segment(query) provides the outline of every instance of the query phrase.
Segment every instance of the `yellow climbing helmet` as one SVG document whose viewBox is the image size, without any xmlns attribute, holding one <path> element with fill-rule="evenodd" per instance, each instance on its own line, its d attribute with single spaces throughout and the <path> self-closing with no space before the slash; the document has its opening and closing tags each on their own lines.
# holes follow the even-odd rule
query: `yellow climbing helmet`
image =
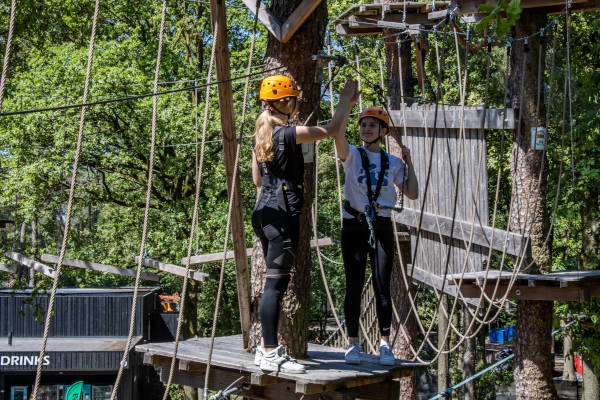
<svg viewBox="0 0 600 400">
<path fill-rule="evenodd" d="M 298 97 L 299 92 L 295 85 L 289 77 L 278 75 L 273 75 L 262 80 L 259 96 L 260 100 L 270 101 L 277 100 L 288 97 Z"/>
<path fill-rule="evenodd" d="M 366 117 L 370 117 L 375 118 L 382 122 L 389 128 L 389 117 L 387 113 L 384 108 L 380 107 L 370 107 L 365 109 L 360 113 L 359 120 L 360 125 L 361 120 Z"/>
</svg>

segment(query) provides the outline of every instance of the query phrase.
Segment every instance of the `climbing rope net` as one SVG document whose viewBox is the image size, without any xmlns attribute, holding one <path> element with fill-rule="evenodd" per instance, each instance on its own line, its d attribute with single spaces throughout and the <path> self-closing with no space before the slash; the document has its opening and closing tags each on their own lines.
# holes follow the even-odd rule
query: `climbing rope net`
<svg viewBox="0 0 600 400">
<path fill-rule="evenodd" d="M 395 308 L 394 315 L 397 326 L 394 341 L 400 336 L 408 343 L 414 359 L 428 363 L 434 362 L 440 355 L 455 352 L 464 341 L 477 335 L 483 327 L 497 319 L 508 299 L 508 295 L 519 274 L 528 270 L 539 261 L 540 250 L 530 258 L 525 255 L 526 243 L 518 256 L 514 257 L 507 290 L 498 296 L 500 279 L 496 280 L 491 296 L 486 293 L 493 250 L 490 244 L 479 297 L 475 309 L 463 308 L 471 316 L 470 323 L 462 329 L 455 324 L 452 317 L 466 300 L 460 289 L 467 269 L 476 270 L 469 255 L 472 250 L 476 211 L 481 184 L 480 179 L 485 148 L 480 145 L 477 157 L 477 184 L 471 187 L 471 231 L 467 232 L 459 225 L 466 256 L 458 274 L 449 274 L 451 243 L 447 246 L 441 290 L 432 285 L 437 304 L 428 322 L 423 320 L 418 311 L 419 292 L 411 290 L 416 256 L 420 254 L 427 270 L 433 270 L 423 246 L 419 247 L 422 234 L 422 219 L 425 202 L 430 190 L 436 130 L 439 125 L 438 110 L 445 110 L 443 82 L 449 42 L 454 41 L 460 121 L 456 166 L 456 179 L 452 185 L 452 232 L 456 221 L 466 220 L 456 204 L 460 185 L 460 167 L 465 151 L 466 131 L 464 121 L 469 73 L 469 52 L 486 49 L 486 72 L 483 111 L 487 110 L 492 60 L 492 46 L 504 45 L 506 49 L 504 79 L 504 87 L 508 86 L 510 52 L 513 43 L 523 41 L 525 50 L 522 62 L 524 66 L 531 51 L 528 42 L 535 37 L 552 39 L 549 88 L 546 95 L 538 84 L 536 108 L 541 108 L 547 95 L 545 127 L 549 126 L 554 86 L 558 18 L 564 17 L 567 34 L 561 127 L 561 149 L 565 155 L 567 123 L 571 142 L 571 169 L 574 169 L 572 152 L 573 137 L 569 23 L 571 5 L 566 1 L 564 12 L 539 31 L 525 37 L 499 40 L 483 35 L 481 44 L 473 44 L 469 24 L 465 34 L 452 19 L 452 14 L 429 30 L 420 32 L 434 41 L 433 63 L 437 78 L 435 85 L 435 100 L 429 101 L 434 109 L 433 128 L 423 127 L 430 146 L 425 155 L 427 159 L 427 176 L 422 193 L 420 216 L 415 215 L 415 242 L 410 266 L 404 258 L 399 257 L 402 282 L 411 307 L 403 321 Z M 65 218 L 65 226 L 46 316 L 39 359 L 44 357 L 55 298 L 68 241 L 76 182 L 87 107 L 152 97 L 151 135 L 143 225 L 135 280 L 128 339 L 110 399 L 116 398 L 134 334 L 138 291 L 149 229 L 149 212 L 151 198 L 159 96 L 193 91 L 197 108 L 197 89 L 205 89 L 201 141 L 173 145 L 196 145 L 196 174 L 191 226 L 188 242 L 180 308 L 180 316 L 184 311 L 193 247 L 198 248 L 198 209 L 202 183 L 211 89 L 224 81 L 212 80 L 216 45 L 213 39 L 205 84 L 199 84 L 196 79 L 191 86 L 159 92 L 159 82 L 167 0 L 162 2 L 158 43 L 152 93 L 88 102 L 94 47 L 100 0 L 95 0 L 82 101 L 78 104 L 8 112 L 2 109 L 17 6 L 12 0 L 10 9 L 9 26 L 0 81 L 0 118 L 32 113 L 79 108 L 80 116 Z M 361 59 L 358 41 L 354 40 L 349 44 L 340 43 L 336 48 L 343 52 L 351 51 L 354 63 L 346 63 L 359 79 L 359 86 L 371 88 L 386 109 L 384 62 L 380 52 L 381 42 L 377 43 L 378 55 Z M 262 64 L 257 72 L 252 64 L 257 33 L 257 18 L 254 19 L 248 62 L 244 74 L 227 80 L 244 80 L 241 121 L 236 149 L 232 186 L 238 182 L 239 162 L 246 131 L 247 100 L 251 81 L 287 67 L 267 68 Z M 224 256 L 221 265 L 210 339 L 210 345 L 204 388 L 206 397 L 226 264 Z M 340 264 L 323 254 L 317 245 L 317 260 L 330 308 L 344 342 L 348 341 L 330 291 L 324 261 Z M 457 342 L 445 348 L 436 345 L 429 339 L 439 311 L 449 322 L 446 331 L 437 333 L 443 337 L 441 343 L 446 343 L 451 333 L 459 337 Z M 318 201 L 319 163 L 323 160 L 317 143 L 315 154 L 315 194 L 311 213 L 313 236 L 318 237 Z M 556 192 L 549 227 L 544 236 L 542 250 L 549 245 L 560 195 L 564 157 L 560 157 Z M 399 78 L 402 121 L 391 121 L 392 127 L 401 131 L 401 139 L 408 140 L 404 81 Z M 319 100 L 329 91 L 329 108 L 332 115 L 334 108 L 334 79 L 339 71 L 332 60 L 327 66 L 329 79 Z M 163 400 L 167 398 L 172 381 L 183 317 L 178 319 L 169 376 Z M 497 217 L 502 168 L 498 168 L 492 212 L 491 239 L 493 244 Z M 337 154 L 333 147 L 340 224 L 342 219 L 342 201 L 341 176 Z M 223 252 L 227 253 L 235 188 L 231 187 L 229 198 Z M 445 307 L 441 302 L 445 287 L 450 279 L 458 290 L 450 306 Z M 384 36 L 382 40 L 384 46 L 398 46 L 398 56 L 405 31 Z M 377 62 L 379 82 L 375 83 L 362 71 L 366 68 L 360 62 Z M 422 339 L 417 342 L 403 327 L 409 317 L 415 320 Z M 431 197 L 440 244 L 446 242 L 440 226 L 437 197 Z M 507 234 L 501 254 L 499 272 L 508 267 Z M 32 396 L 36 399 L 42 372 L 42 363 L 38 363 Z M 540 66 L 536 80 L 542 82 L 543 43 L 540 39 L 538 51 Z M 536 184 L 538 193 L 543 180 L 545 153 L 543 149 L 542 165 Z M 422 351 L 427 345 L 435 354 L 432 359 L 422 359 Z M 325 50 L 330 57 L 334 48 L 329 34 Z M 520 99 L 524 94 L 524 83 L 528 77 L 522 75 L 520 83 Z M 532 210 L 528 202 L 525 215 L 536 215 L 537 203 Z M 400 254 L 401 245 L 394 225 L 396 251 Z M 516 211 L 511 198 L 508 214 L 508 221 Z M 215 23 L 211 37 L 217 38 L 219 26 Z M 505 138 L 502 131 L 500 155 L 504 152 Z M 294 64 L 313 62 L 314 58 L 309 57 Z M 526 232 L 520 232 L 530 242 L 529 225 Z M 370 349 L 375 352 L 375 347 L 365 334 Z M 506 111 L 508 94 L 505 90 L 504 106 Z M 461 60 L 460 45 L 466 50 Z M 426 91 L 424 79 L 421 88 L 424 95 Z M 485 127 L 485 111 L 480 129 Z M 520 133 L 521 115 L 516 130 Z M 363 96 L 358 100 L 362 110 Z M 399 73 L 403 68 L 399 57 Z M 198 123 L 196 108 L 195 129 Z M 427 103 L 424 96 L 418 100 Z M 361 325 L 363 335 L 367 330 Z"/>
</svg>

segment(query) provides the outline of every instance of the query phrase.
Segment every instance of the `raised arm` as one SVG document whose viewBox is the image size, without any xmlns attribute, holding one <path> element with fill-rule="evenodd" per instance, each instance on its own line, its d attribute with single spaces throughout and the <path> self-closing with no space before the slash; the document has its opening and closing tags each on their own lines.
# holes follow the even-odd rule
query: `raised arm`
<svg viewBox="0 0 600 400">
<path fill-rule="evenodd" d="M 340 95 L 340 100 L 332 118 L 329 124 L 322 126 L 296 126 L 296 144 L 305 143 L 318 141 L 338 134 L 340 130 L 344 129 L 351 109 L 358 98 L 358 83 L 354 80 L 348 79 Z"/>
<path fill-rule="evenodd" d="M 410 151 L 406 146 L 402 146 L 402 157 L 408 169 L 408 178 L 405 185 L 403 185 L 404 189 L 403 194 L 407 196 L 409 199 L 414 200 L 418 198 L 418 183 L 412 162 L 411 158 Z"/>
</svg>

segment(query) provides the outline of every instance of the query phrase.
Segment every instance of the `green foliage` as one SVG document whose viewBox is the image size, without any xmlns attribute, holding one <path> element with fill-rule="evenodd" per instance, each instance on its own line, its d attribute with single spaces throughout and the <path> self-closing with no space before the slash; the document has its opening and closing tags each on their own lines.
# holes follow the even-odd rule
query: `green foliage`
<svg viewBox="0 0 600 400">
<path fill-rule="evenodd" d="M 488 14 L 476 25 L 475 29 L 477 32 L 481 32 L 489 28 L 490 24 L 495 21 L 494 26 L 495 36 L 500 39 L 509 33 L 511 29 L 519 18 L 522 11 L 520 7 L 520 0 L 499 0 L 496 6 L 488 3 L 480 4 L 478 8 L 478 12 L 484 13 Z"/>
</svg>

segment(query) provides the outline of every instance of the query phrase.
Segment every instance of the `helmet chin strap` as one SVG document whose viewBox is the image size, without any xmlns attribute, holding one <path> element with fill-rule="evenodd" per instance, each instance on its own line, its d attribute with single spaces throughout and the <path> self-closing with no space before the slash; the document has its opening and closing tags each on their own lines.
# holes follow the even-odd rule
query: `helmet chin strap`
<svg viewBox="0 0 600 400">
<path fill-rule="evenodd" d="M 380 140 L 381 140 L 382 136 L 381 135 L 381 125 L 379 125 L 378 130 L 378 135 L 376 139 L 370 142 L 366 141 L 363 141 L 369 145 L 375 143 Z"/>
<path fill-rule="evenodd" d="M 291 117 L 291 113 L 292 112 L 288 113 L 283 112 L 276 107 L 275 107 L 274 103 L 268 103 L 270 107 L 280 114 L 287 116 L 288 121 L 289 121 Z"/>
</svg>

